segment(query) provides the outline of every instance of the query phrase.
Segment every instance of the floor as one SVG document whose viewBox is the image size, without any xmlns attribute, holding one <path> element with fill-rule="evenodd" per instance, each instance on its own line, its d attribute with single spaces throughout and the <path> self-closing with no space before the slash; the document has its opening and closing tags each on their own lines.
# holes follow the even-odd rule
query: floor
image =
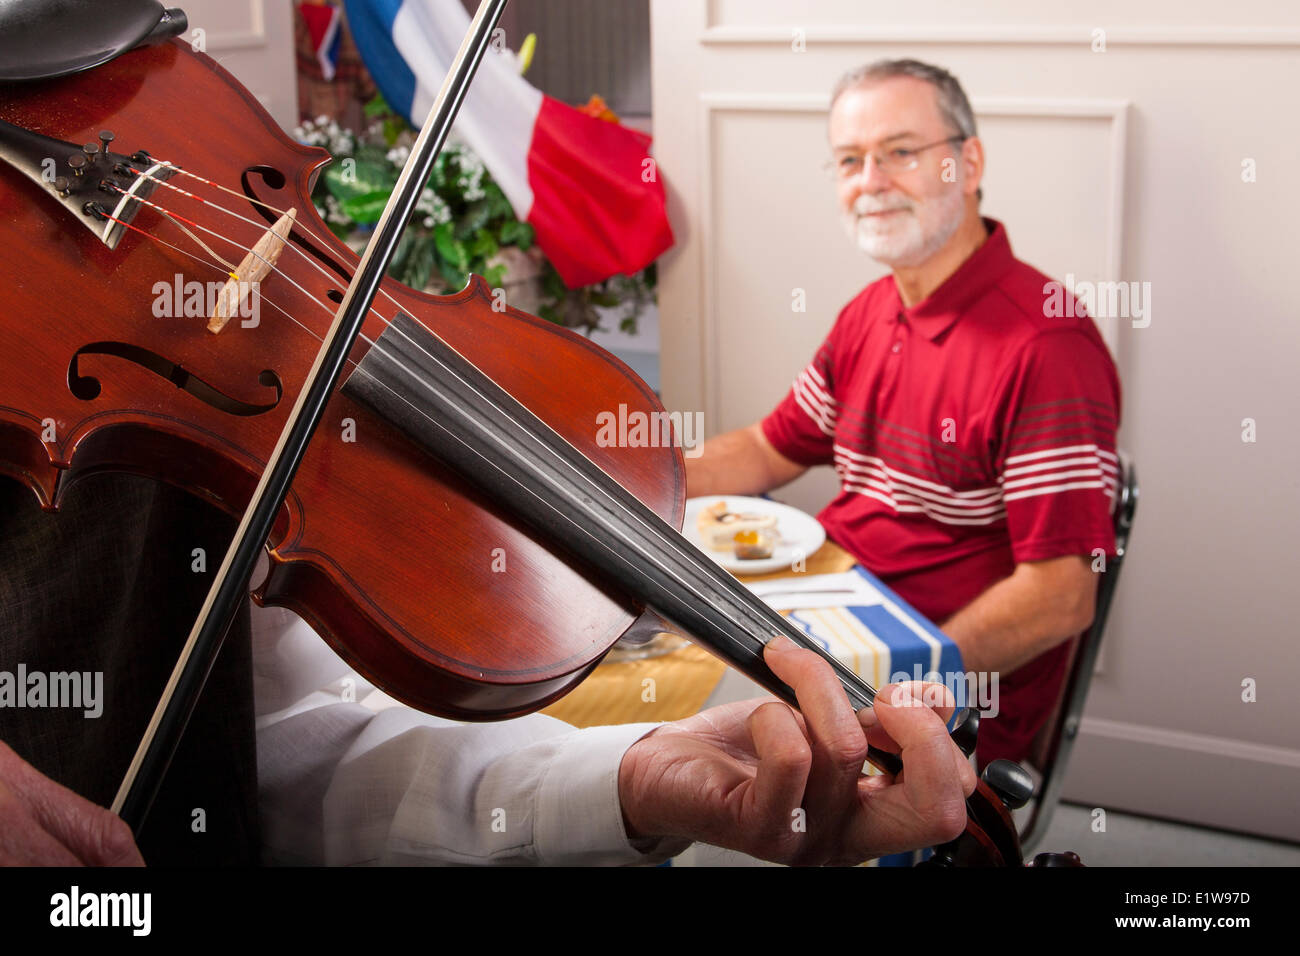
<svg viewBox="0 0 1300 956">
<path fill-rule="evenodd" d="M 1087 866 L 1161 866 L 1165 867 L 1270 866 L 1300 867 L 1300 845 L 1280 842 L 1111 811 L 1107 814 L 1104 833 L 1092 831 L 1092 808 L 1060 803 L 1040 844 L 1033 852 L 1074 850 Z M 741 854 L 698 843 L 673 861 L 674 866 L 745 866 L 770 865 Z"/>
<path fill-rule="evenodd" d="M 1281 866 L 1300 867 L 1300 845 L 1110 811 L 1105 819 L 1105 832 L 1092 832 L 1092 808 L 1060 803 L 1040 844 L 1035 850 L 1076 851 L 1088 866 Z"/>
</svg>

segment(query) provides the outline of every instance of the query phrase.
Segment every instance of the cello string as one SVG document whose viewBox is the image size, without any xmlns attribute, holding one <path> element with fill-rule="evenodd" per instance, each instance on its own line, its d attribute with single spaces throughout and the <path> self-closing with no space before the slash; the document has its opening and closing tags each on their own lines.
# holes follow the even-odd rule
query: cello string
<svg viewBox="0 0 1300 956">
<path fill-rule="evenodd" d="M 282 276 L 292 285 L 332 316 L 333 311 L 282 270 L 251 247 L 244 246 L 236 240 L 215 231 L 192 220 L 185 220 L 200 229 L 233 245 L 245 253 L 256 256 L 274 272 Z M 174 214 L 164 207 L 149 200 L 132 196 L 135 201 L 154 209 L 173 222 L 184 231 L 215 258 L 227 266 L 229 276 L 238 280 L 237 267 L 227 262 L 200 239 L 183 226 L 180 222 L 175 222 L 179 214 Z M 371 307 L 368 311 L 379 317 L 381 321 L 387 322 L 381 313 Z M 112 188 L 124 195 L 132 195 L 120 187 L 113 185 Z M 373 345 L 374 343 L 362 334 L 361 338 Z M 319 336 L 315 336 L 319 341 L 323 341 Z"/>
<path fill-rule="evenodd" d="M 241 193 L 191 172 L 168 161 L 158 161 L 181 175 L 190 177 L 224 192 L 262 207 L 281 216 L 288 215 L 288 211 L 280 209 L 260 200 Z M 232 217 L 261 228 L 263 224 L 234 211 L 181 188 L 167 180 L 160 179 L 145 172 L 128 167 L 133 174 L 150 180 L 155 183 L 174 190 L 205 204 L 210 205 Z M 312 256 L 295 244 L 289 243 L 297 254 L 301 256 L 319 272 L 332 280 L 336 278 Z M 295 219 L 293 227 L 320 243 L 325 243 L 324 239 L 299 220 Z M 400 304 L 381 286 L 379 290 L 392 304 L 400 309 Z"/>
<path fill-rule="evenodd" d="M 680 544 L 665 534 L 666 522 L 661 528 L 658 524 L 641 522 L 642 531 L 651 531 L 652 541 L 657 541 L 660 549 L 677 553 L 679 559 L 685 559 L 689 568 L 693 567 L 697 573 L 709 571 L 696 556 L 675 546 Z M 349 357 L 345 362 L 354 371 L 359 371 L 411 409 L 415 414 L 429 422 L 434 422 L 433 417 L 421 406 L 414 403 Z M 108 219 L 182 254 L 218 272 L 222 271 L 221 267 L 146 230 L 109 215 Z M 413 382 L 423 389 L 433 391 L 433 385 L 424 379 L 420 372 L 410 368 L 380 344 L 361 334 L 361 338 L 401 369 L 409 381 Z M 700 590 L 694 582 L 682 575 L 678 569 L 656 562 L 682 587 L 703 603 L 712 599 Z M 317 342 L 322 341 L 322 337 L 287 310 L 258 291 L 259 295 Z M 406 334 L 403 330 L 384 319 L 386 325 L 411 343 L 414 348 L 429 358 L 433 358 L 423 345 Z M 753 627 L 754 623 L 762 624 L 761 619 L 750 616 L 750 627 L 746 627 L 747 635 L 761 646 L 763 642 Z M 560 458 L 559 453 L 549 441 L 542 441 L 541 446 L 552 459 Z M 752 652 L 752 646 L 747 646 L 738 636 L 726 635 L 737 646 Z M 305 295 L 328 313 L 330 308 L 303 289 Z M 546 426 L 556 440 L 564 440 L 550 426 Z M 524 428 L 523 423 L 511 417 L 517 428 Z M 462 377 L 461 382 L 473 388 L 473 384 L 466 382 Z M 757 609 L 749 609 L 751 616 Z M 289 279 L 295 286 L 302 287 Z"/>
<path fill-rule="evenodd" d="M 105 214 L 107 219 L 140 234 L 153 241 L 170 248 L 218 272 L 224 272 L 222 267 L 133 224 Z M 323 342 L 323 337 L 287 310 L 273 301 L 259 290 L 259 298 L 265 301 L 318 342 Z M 348 359 L 347 363 L 357 371 L 364 371 L 356 361 Z M 307 292 L 309 298 L 328 311 L 328 307 Z M 365 336 L 360 336 L 373 347 L 379 347 Z M 365 373 L 374 381 L 373 375 Z"/>
<path fill-rule="evenodd" d="M 334 311 L 276 265 L 268 260 L 254 249 L 243 245 L 231 238 L 208 228 L 192 220 L 187 221 L 206 232 L 231 244 L 245 252 L 255 256 L 268 266 L 273 272 L 282 276 L 292 285 L 329 315 L 333 315 Z M 156 210 L 173 222 L 207 251 L 231 270 L 228 274 L 239 280 L 235 272 L 236 267 L 231 265 L 213 251 L 209 246 L 178 222 L 173 214 L 168 210 L 160 205 L 137 196 L 132 196 L 136 201 Z M 212 266 L 211 262 L 206 262 L 199 257 L 161 239 L 142 229 L 106 214 L 109 219 L 165 244 L 194 258 L 205 265 Z M 300 320 L 292 316 L 284 308 L 276 307 L 318 342 L 324 342 L 323 337 L 307 326 Z M 371 339 L 362 332 L 358 332 L 358 337 L 372 348 L 379 349 L 379 354 L 391 359 L 396 360 L 389 352 L 381 347 L 377 341 Z M 392 322 L 372 307 L 367 311 L 378 317 L 385 329 L 392 327 Z M 399 328 L 395 328 L 396 332 L 411 341 L 413 345 L 428 357 L 432 358 L 422 346 L 403 334 Z M 356 370 L 361 368 L 359 363 L 347 358 L 346 363 Z M 115 190 L 125 195 L 131 195 L 120 187 L 112 186 Z M 374 381 L 379 381 L 367 371 L 367 377 Z M 262 295 L 259 284 L 258 295 Z M 253 225 L 260 225 L 254 221 Z M 430 417 L 425 415 L 426 419 Z"/>
<path fill-rule="evenodd" d="M 195 223 L 191 220 L 185 220 L 209 233 L 225 240 L 248 254 L 256 256 L 273 272 L 282 276 L 309 298 L 324 309 L 328 315 L 333 315 L 333 311 L 294 280 L 282 269 L 268 260 L 253 248 L 247 247 L 228 237 Z M 260 228 L 262 224 L 220 205 L 151 175 L 126 167 L 132 172 L 156 183 L 173 189 L 205 205 L 209 205 L 235 218 Z M 324 276 L 332 281 L 335 277 L 311 256 L 291 241 L 284 244 L 289 246 L 311 266 Z M 233 190 L 191 173 L 167 161 L 160 161 L 160 163 L 215 187 L 236 196 L 242 195 Z M 171 218 L 169 211 L 160 205 L 134 195 L 131 197 Z M 367 312 L 375 314 L 386 329 L 392 323 L 372 305 Z M 295 219 L 293 223 L 309 236 L 323 242 L 321 238 Z M 270 205 L 249 197 L 243 197 L 272 211 L 287 215 L 287 211 L 281 211 Z M 226 262 L 197 237 L 190 234 L 194 239 L 219 261 Z M 402 305 L 380 286 L 379 291 L 400 310 Z M 378 344 L 360 332 L 359 337 L 374 348 Z M 119 187 L 112 187 L 127 196 L 127 192 Z M 238 279 L 232 265 L 230 275 Z M 314 336 L 319 342 L 324 340 L 319 336 Z"/>
</svg>

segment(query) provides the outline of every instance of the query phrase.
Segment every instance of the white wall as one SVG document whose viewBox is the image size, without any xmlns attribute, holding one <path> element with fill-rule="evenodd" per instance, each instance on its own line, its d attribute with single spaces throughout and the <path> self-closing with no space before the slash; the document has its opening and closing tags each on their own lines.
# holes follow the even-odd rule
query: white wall
<svg viewBox="0 0 1300 956">
<path fill-rule="evenodd" d="M 918 0 L 909 4 L 864 4 L 855 0 L 652 0 L 654 150 L 668 185 L 678 245 L 660 264 L 661 377 L 667 407 L 703 411 L 711 434 L 742 426 L 768 412 L 812 354 L 842 305 L 882 271 L 851 248 L 837 224 L 832 187 L 821 175 L 828 91 L 842 71 L 878 57 L 911 56 L 943 64 L 961 78 L 976 107 L 988 159 L 984 210 L 1005 222 L 1016 254 L 1052 275 L 1151 283 L 1151 324 L 1100 323 L 1117 358 L 1124 390 L 1120 443 L 1136 460 L 1143 490 L 1133 540 L 1065 795 L 1078 802 L 1300 840 L 1300 753 L 1290 699 L 1300 681 L 1297 493 L 1300 489 L 1300 316 L 1295 294 L 1300 139 L 1292 101 L 1300 81 L 1300 7 L 1278 0 L 1231 8 L 1205 0 L 1151 0 L 1138 13 L 1124 0 L 1045 5 L 1026 0 Z M 794 484 L 784 497 L 806 509 L 820 506 L 835 484 L 825 469 Z M 808 313 L 790 311 L 794 289 L 806 289 Z M 1242 162 L 1254 160 L 1258 181 L 1242 182 Z M 1246 417 L 1256 422 L 1257 442 L 1241 440 Z M 1257 701 L 1242 701 L 1244 680 L 1256 681 Z M 1105 31 L 1105 52 L 1093 51 L 1097 28 Z"/>
<path fill-rule="evenodd" d="M 250 90 L 283 128 L 289 131 L 297 122 L 298 113 L 292 9 L 288 0 L 176 0 L 175 4 L 186 12 L 190 26 L 183 38 L 191 42 L 202 39 L 208 53 Z"/>
</svg>

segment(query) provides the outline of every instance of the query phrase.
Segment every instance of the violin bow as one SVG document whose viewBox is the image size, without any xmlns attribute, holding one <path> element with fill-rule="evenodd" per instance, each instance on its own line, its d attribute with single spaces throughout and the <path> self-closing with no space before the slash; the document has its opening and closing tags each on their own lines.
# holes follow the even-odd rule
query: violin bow
<svg viewBox="0 0 1300 956">
<path fill-rule="evenodd" d="M 482 0 L 475 15 L 342 300 L 320 350 L 247 507 L 111 807 L 135 832 L 139 833 L 217 657 L 231 621 L 247 593 L 252 573 L 312 436 L 335 389 L 366 316 L 450 130 L 506 4 L 506 0 Z"/>
</svg>

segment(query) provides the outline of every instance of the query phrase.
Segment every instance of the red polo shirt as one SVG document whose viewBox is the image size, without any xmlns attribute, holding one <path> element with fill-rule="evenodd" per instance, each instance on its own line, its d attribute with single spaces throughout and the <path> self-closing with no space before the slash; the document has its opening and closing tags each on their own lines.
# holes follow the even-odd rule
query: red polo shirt
<svg viewBox="0 0 1300 956">
<path fill-rule="evenodd" d="M 781 404 L 761 423 L 765 436 L 782 455 L 803 465 L 835 464 L 842 489 L 818 516 L 830 536 L 927 617 L 939 624 L 1012 571 L 1017 563 L 1115 549 L 1111 512 L 1117 489 L 1116 429 L 1119 423 L 1120 387 L 1114 363 L 1092 320 L 1077 307 L 1072 318 L 1044 314 L 1050 278 L 1014 258 L 1003 225 L 986 219 L 990 236 L 931 296 L 911 309 L 903 306 L 892 275 L 871 283 L 844 308 L 828 337 Z M 999 717 L 981 723 L 978 753 L 980 766 L 999 757 L 1022 760 L 1055 701 L 1068 665 L 1068 641 L 1012 673 L 999 675 Z"/>
</svg>

